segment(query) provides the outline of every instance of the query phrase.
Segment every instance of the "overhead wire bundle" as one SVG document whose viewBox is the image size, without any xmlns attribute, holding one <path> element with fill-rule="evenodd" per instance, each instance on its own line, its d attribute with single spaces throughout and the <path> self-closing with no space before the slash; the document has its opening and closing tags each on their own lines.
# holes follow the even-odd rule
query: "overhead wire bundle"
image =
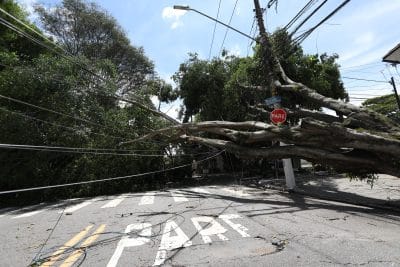
<svg viewBox="0 0 400 267">
<path fill-rule="evenodd" d="M 300 44 L 314 31 L 324 23 L 328 20 L 334 15 L 347 4 L 351 1 L 350 0 L 346 0 L 342 3 L 335 9 L 324 18 L 321 21 L 311 28 L 298 36 L 295 39 L 294 37 L 294 42 L 298 44 Z M 319 7 L 316 8 L 319 9 Z M 315 13 L 314 11 L 313 14 Z M 298 30 L 297 28 L 296 30 Z"/>
</svg>

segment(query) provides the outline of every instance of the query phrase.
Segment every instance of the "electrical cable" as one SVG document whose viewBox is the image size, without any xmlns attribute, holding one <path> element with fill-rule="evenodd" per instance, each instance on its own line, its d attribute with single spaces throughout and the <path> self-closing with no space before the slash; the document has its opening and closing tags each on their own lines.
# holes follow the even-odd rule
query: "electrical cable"
<svg viewBox="0 0 400 267">
<path fill-rule="evenodd" d="M 7 23 L 3 23 L 3 25 L 20 34 L 32 41 L 52 51 L 71 62 L 79 67 L 85 71 L 95 76 L 105 82 L 109 82 L 105 79 L 84 66 L 80 63 L 73 59 L 73 57 L 68 57 L 60 53 L 60 52 L 38 40 L 25 32 L 21 31 L 12 24 L 8 22 Z M 176 120 L 161 112 L 156 111 L 149 107 L 134 100 L 129 100 L 122 97 L 118 95 L 112 95 L 104 94 L 105 96 L 114 98 L 115 99 L 121 101 L 138 106 L 145 109 L 170 121 L 170 122 L 177 123 Z M 64 51 L 63 49 L 45 36 L 39 32 L 35 31 L 35 33 L 39 35 L 46 40 L 52 44 L 60 48 Z M 1 11 L 12 18 L 14 18 L 12 15 L 0 8 L 0 12 Z M 16 20 L 25 27 L 29 29 L 30 27 L 23 22 Z M 90 80 L 94 83 L 99 86 L 98 81 Z M 142 142 L 145 143 L 156 143 L 155 141 L 151 142 Z M 66 50 L 65 53 L 69 54 Z M 163 142 L 158 142 L 159 144 Z M 166 144 L 165 142 L 162 144 Z M 149 129 L 152 130 L 154 129 Z"/>
<path fill-rule="evenodd" d="M 19 189 L 3 191 L 0 191 L 0 195 L 24 192 L 41 190 L 45 189 L 49 189 L 65 187 L 87 184 L 97 183 L 111 181 L 126 179 L 136 177 L 146 176 L 148 175 L 161 173 L 173 170 L 184 168 L 192 165 L 192 163 L 188 163 L 190 164 L 184 164 L 179 166 L 168 168 L 167 169 L 148 172 L 130 175 L 99 179 L 86 181 L 62 184 L 43 186 L 28 188 Z M 196 161 L 198 162 L 198 163 L 207 161 L 218 156 L 224 152 L 226 150 L 222 150 L 214 155 L 201 160 Z"/>
<path fill-rule="evenodd" d="M 397 68 L 397 65 L 395 65 L 395 70 L 398 76 L 400 77 L 400 74 Z"/>
<path fill-rule="evenodd" d="M 219 54 L 222 54 L 223 48 L 227 35 L 227 34 L 229 30 L 229 28 L 226 28 L 225 34 L 222 42 Z M 230 23 L 231 24 L 234 13 L 235 12 L 238 1 L 239 0 L 236 0 L 235 3 L 234 7 L 231 14 L 228 24 L 230 27 Z"/>
<path fill-rule="evenodd" d="M 29 266 L 34 266 L 33 263 L 37 262 L 37 260 L 41 255 L 41 251 L 42 253 L 43 249 L 50 239 L 54 232 L 54 231 L 58 225 L 61 220 L 63 214 L 66 208 L 65 206 L 62 211 L 58 217 L 58 218 L 54 226 L 52 227 L 50 232 L 48 236 L 41 246 L 39 251 L 38 252 L 32 260 Z"/>
<path fill-rule="evenodd" d="M 250 39 L 249 38 L 247 49 L 247 57 L 248 57 L 251 45 L 252 45 L 254 41 Z M 252 35 L 252 32 L 255 25 L 256 19 L 254 16 L 252 24 L 249 34 L 250 35 Z M 256 32 L 256 28 L 253 36 L 253 39 L 255 39 Z"/>
<path fill-rule="evenodd" d="M 32 104 L 24 101 L 0 94 L 0 98 L 6 99 L 14 102 L 32 107 L 38 109 L 42 110 L 59 115 L 67 117 L 96 126 L 106 129 L 110 129 L 114 131 L 115 131 L 115 129 L 101 124 L 96 123 L 86 119 L 82 118 L 78 116 L 72 115 L 57 111 L 47 108 Z M 122 138 L 125 139 L 127 138 Z"/>
<path fill-rule="evenodd" d="M 353 95 L 357 97 L 363 96 L 368 97 L 368 96 L 377 97 L 384 96 L 382 95 L 375 95 L 371 94 L 355 93 L 349 93 L 350 98 L 352 95 Z"/>
<path fill-rule="evenodd" d="M 0 17 L 0 23 L 9 28 L 15 31 L 34 42 L 54 52 L 69 61 L 78 66 L 85 71 L 93 75 L 102 81 L 106 83 L 111 82 L 106 79 L 102 77 L 85 66 L 84 66 L 74 58 L 74 56 L 67 57 L 58 51 L 33 37 L 29 34 L 20 30 L 14 25 Z M 115 94 L 114 95 L 110 95 L 104 94 L 117 100 L 132 104 L 138 106 L 166 119 L 171 122 L 178 123 L 177 121 L 166 114 L 155 110 L 148 106 L 140 103 L 136 100 L 129 100 Z M 42 34 L 41 34 L 36 31 L 33 32 L 40 35 L 43 38 L 54 45 L 60 47 Z M 15 17 L 8 13 L 4 9 L 0 8 L 0 11 L 14 19 Z M 31 29 L 30 27 L 23 22 L 19 20 L 16 21 L 21 24 L 26 28 Z M 97 84 L 97 81 L 91 80 L 93 82 Z M 69 56 L 70 54 L 66 51 Z"/>
<path fill-rule="evenodd" d="M 389 83 L 388 81 L 378 80 L 367 79 L 352 77 L 342 76 L 342 78 L 347 79 L 355 80 L 366 81 L 380 83 Z"/>
<path fill-rule="evenodd" d="M 295 43 L 300 44 L 316 29 L 325 22 L 338 12 L 338 11 L 351 1 L 352 0 L 346 0 L 341 4 L 327 16 L 316 25 L 302 34 L 296 37 L 294 40 Z"/>
<path fill-rule="evenodd" d="M 327 0 L 324 1 L 309 14 L 304 20 L 297 25 L 295 29 L 291 32 L 289 36 L 292 37 L 306 22 L 321 8 L 327 3 Z"/>
<path fill-rule="evenodd" d="M 12 101 L 39 109 L 50 112 L 60 115 L 68 117 L 88 123 L 113 130 L 115 130 L 115 128 L 108 127 L 104 125 L 99 124 L 77 116 L 64 113 L 46 108 L 36 105 L 17 99 L 6 96 L 0 94 L 0 98 L 3 98 Z M 140 141 L 140 143 L 156 143 L 169 144 L 169 143 L 153 141 L 152 142 Z M 10 68 L 14 68 L 16 66 L 11 66 L 2 64 L 0 63 L 1 66 L 10 67 Z M 152 129 L 146 126 L 142 126 L 150 131 L 154 131 L 154 129 Z M 51 80 L 62 81 L 52 77 Z M 119 137 L 122 139 L 128 140 L 127 138 Z M 119 132 L 122 133 L 126 133 L 124 132 Z M 127 133 L 131 135 L 133 134 Z"/>
<path fill-rule="evenodd" d="M 72 153 L 83 154 L 106 155 L 130 156 L 143 157 L 163 157 L 168 156 L 165 154 L 148 154 L 132 153 L 133 150 L 126 150 L 95 148 L 90 148 L 68 147 L 46 146 L 25 145 L 17 144 L 0 144 L 0 149 L 14 149 L 18 150 L 41 151 L 49 152 Z M 195 155 L 206 154 L 212 154 L 209 152 L 202 153 L 180 154 L 170 155 L 170 157 L 191 157 Z M 113 151 L 115 152 L 108 152 Z"/>
<path fill-rule="evenodd" d="M 51 122 L 34 117 L 21 112 L 13 111 L 7 109 L 3 107 L 0 107 L 0 110 L 11 113 L 12 114 L 23 117 L 28 119 L 33 120 L 39 121 L 46 124 L 52 125 L 56 127 L 65 129 L 76 133 L 81 131 L 83 130 L 79 129 L 52 122 Z M 112 138 L 112 139 L 123 140 L 127 141 L 129 139 L 111 135 L 95 132 L 91 131 L 93 132 L 89 132 L 89 134 Z"/>
<path fill-rule="evenodd" d="M 148 109 L 152 110 L 151 108 L 144 106 L 146 105 L 141 104 L 136 101 L 128 100 L 116 95 L 107 95 L 105 96 L 111 97 L 115 99 L 129 103 L 136 105 L 140 107 L 145 107 L 143 108 Z M 29 34 L 28 36 L 22 33 L 13 27 L 7 24 L 5 26 L 9 27 L 10 28 L 15 31 L 16 31 L 29 39 L 30 39 L 36 43 L 38 43 L 49 49 L 51 49 L 53 52 L 52 48 L 45 45 L 34 39 L 29 37 Z M 64 56 L 65 55 L 60 55 L 57 51 L 53 51 L 55 52 L 61 56 L 69 60 L 69 58 Z M 158 112 L 153 110 L 153 112 L 161 113 L 162 112 Z M 75 60 L 73 63 L 77 64 L 76 63 Z M 98 75 L 96 74 L 92 72 L 94 75 Z M 175 121 L 175 120 L 171 118 L 171 120 Z M 0 24 L 1 22 L 1 17 L 0 19 Z M 85 69 L 83 69 L 87 71 L 89 70 Z M 102 77 L 99 78 L 103 79 Z M 81 66 L 80 66 L 81 68 L 83 67 Z M 154 129 L 149 129 L 152 130 Z M 1 11 L 1 7 L 0 9 Z"/>
<path fill-rule="evenodd" d="M 278 1 L 279 0 L 269 0 L 268 5 L 267 3 L 267 7 L 268 9 L 272 7 L 272 5 L 275 5 L 273 4 L 277 5 Z"/>
<path fill-rule="evenodd" d="M 211 57 L 211 54 L 213 46 L 215 35 L 217 25 L 217 21 L 215 21 L 212 37 L 211 43 L 209 51 L 208 61 L 210 61 Z M 219 3 L 217 13 L 216 20 L 218 20 L 219 16 L 220 8 L 222 0 L 219 0 Z"/>
<path fill-rule="evenodd" d="M 23 26 L 27 28 L 41 37 L 45 40 L 54 45 L 58 48 L 62 50 L 65 53 L 71 55 L 70 53 L 60 46 L 56 44 L 51 40 L 47 37 L 41 33 L 24 22 L 14 16 L 8 12 L 1 8 L 0 7 L 0 12 L 10 17 L 16 21 Z"/>
<path fill-rule="evenodd" d="M 371 66 L 366 68 L 371 68 L 376 67 L 371 65 L 380 65 L 383 63 L 379 62 L 374 63 L 364 64 L 352 66 L 346 67 L 338 67 L 342 70 L 361 67 L 367 66 Z"/>
<path fill-rule="evenodd" d="M 83 250 L 83 258 L 77 266 L 79 266 L 83 263 L 85 259 L 87 254 L 86 250 L 95 247 L 108 244 L 112 242 L 118 241 L 121 237 L 129 235 L 134 235 L 140 237 L 146 237 L 140 234 L 145 228 L 128 232 L 130 233 L 120 232 L 110 232 L 110 231 L 101 233 L 100 235 L 116 234 L 116 236 L 97 241 L 85 247 L 75 245 L 67 248 L 58 254 L 54 254 L 54 250 L 49 250 L 48 254 L 52 255 L 40 258 L 35 258 L 30 266 L 34 266 L 39 265 L 48 261 L 53 257 L 57 257 L 69 254 L 77 250 Z M 146 235 L 147 238 L 152 237 L 157 237 L 163 235 L 162 226 L 165 223 L 170 220 L 178 221 L 177 224 L 179 228 L 186 220 L 183 214 L 186 213 L 191 212 L 201 206 L 204 202 L 199 197 L 199 204 L 188 209 L 185 209 L 180 212 L 168 212 L 176 206 L 168 207 L 166 211 L 161 212 L 156 212 L 148 208 L 151 211 L 147 212 L 132 212 L 128 213 L 129 215 L 140 214 L 137 216 L 145 216 L 144 220 L 147 220 L 149 216 L 153 216 L 156 214 L 164 215 L 162 214 L 171 214 L 171 216 L 156 223 L 151 225 L 152 230 L 158 226 L 158 231 L 155 231 L 149 236 Z M 172 228 L 168 233 L 175 231 L 176 228 Z M 214 208 L 209 208 L 205 210 L 216 209 Z M 123 213 L 120 217 L 125 217 Z M 231 204 L 223 210 L 231 206 Z"/>
<path fill-rule="evenodd" d="M 0 110 L 16 115 L 32 120 L 34 120 L 39 121 L 43 123 L 53 125 L 53 126 L 69 130 L 75 132 L 80 131 L 82 130 L 71 127 L 51 122 L 34 117 L 21 112 L 13 111 L 7 109 L 3 107 L 0 107 Z M 99 135 L 105 137 L 107 137 L 120 140 L 130 141 L 130 139 L 123 138 L 121 137 L 104 134 L 100 133 L 92 132 L 89 134 Z M 170 143 L 153 141 L 150 142 L 142 141 L 138 141 L 136 142 L 143 143 L 153 144 L 164 145 L 166 146 Z M 153 150 L 141 150 L 139 151 L 151 151 Z M 187 146 L 181 145 L 182 147 L 186 147 Z M 135 151 L 131 150 L 125 150 L 127 151 Z M 204 153 L 208 153 L 210 152 L 206 152 Z M 126 155 L 130 155 L 132 154 L 128 154 Z M 121 151 L 120 148 L 119 151 Z M 51 150 L 46 150 L 49 151 Z M 139 150 L 134 150 L 138 151 Z"/>
<path fill-rule="evenodd" d="M 284 26 L 285 31 L 286 30 L 292 26 L 305 12 L 307 12 L 310 7 L 314 4 L 316 0 L 309 0 L 303 8 Z"/>
</svg>

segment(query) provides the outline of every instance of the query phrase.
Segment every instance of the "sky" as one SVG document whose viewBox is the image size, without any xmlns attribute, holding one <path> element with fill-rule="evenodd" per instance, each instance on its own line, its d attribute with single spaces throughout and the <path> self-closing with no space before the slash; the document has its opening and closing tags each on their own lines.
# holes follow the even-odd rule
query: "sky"
<svg viewBox="0 0 400 267">
<path fill-rule="evenodd" d="M 181 11 L 172 9 L 172 5 L 187 5 L 210 16 L 228 24 L 231 18 L 231 26 L 251 36 L 255 34 L 253 0 L 128 0 L 95 0 L 95 2 L 114 17 L 126 32 L 133 45 L 143 47 L 147 56 L 154 62 L 157 73 L 167 81 L 172 82 L 171 77 L 188 57 L 188 52 L 197 53 L 203 59 L 218 57 L 223 47 L 236 56 L 252 55 L 251 39 L 229 30 L 228 33 L 223 25 L 216 25 L 214 39 L 213 36 L 215 22 L 193 11 Z M 339 61 L 342 78 L 352 103 L 359 105 L 367 98 L 392 93 L 392 86 L 387 82 L 393 75 L 400 89 L 400 66 L 396 68 L 382 62 L 382 57 L 400 42 L 400 33 L 398 29 L 400 22 L 400 0 L 352 0 L 337 13 L 313 32 L 302 44 L 304 51 L 308 54 L 335 53 L 339 55 Z M 268 32 L 272 32 L 279 27 L 285 26 L 309 0 L 278 0 L 277 6 L 274 5 L 264 13 L 265 24 Z M 300 28 L 299 33 L 316 25 L 345 0 L 329 0 L 315 15 Z M 49 5 L 59 4 L 59 0 L 19 0 L 31 12 L 34 3 Z M 175 118 L 180 101 L 172 105 L 162 104 L 162 110 Z M 268 0 L 260 0 L 261 7 L 266 7 Z M 355 80 L 350 78 L 357 78 L 373 80 L 377 82 Z M 298 23 L 303 20 L 311 11 L 299 18 Z M 312 10 L 323 1 L 319 0 L 311 9 Z"/>
</svg>

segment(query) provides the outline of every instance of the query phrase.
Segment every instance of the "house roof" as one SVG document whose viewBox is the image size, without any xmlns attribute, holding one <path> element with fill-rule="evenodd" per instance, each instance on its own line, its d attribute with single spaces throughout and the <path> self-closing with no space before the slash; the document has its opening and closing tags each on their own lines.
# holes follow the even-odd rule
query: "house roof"
<svg viewBox="0 0 400 267">
<path fill-rule="evenodd" d="M 400 43 L 399 43 L 392 49 L 383 57 L 383 62 L 393 63 L 398 64 L 400 63 Z"/>
</svg>

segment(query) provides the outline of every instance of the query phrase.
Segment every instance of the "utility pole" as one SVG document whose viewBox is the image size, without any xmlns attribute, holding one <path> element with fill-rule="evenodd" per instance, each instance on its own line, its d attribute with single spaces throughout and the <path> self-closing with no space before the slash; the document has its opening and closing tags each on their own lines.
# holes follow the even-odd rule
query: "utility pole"
<svg viewBox="0 0 400 267">
<path fill-rule="evenodd" d="M 400 100 L 399 96 L 397 92 L 396 85 L 393 77 L 392 75 L 390 83 L 393 87 L 395 94 L 396 100 L 398 105 L 399 111 L 400 109 Z"/>
<path fill-rule="evenodd" d="M 254 0 L 255 11 L 259 29 L 260 33 L 260 43 L 262 50 L 262 55 L 265 69 L 268 80 L 271 90 L 271 94 L 276 97 L 277 93 L 276 87 L 274 81 L 276 77 L 275 76 L 274 69 L 277 65 L 276 59 L 274 57 L 272 52 L 272 48 L 268 38 L 264 24 L 262 11 L 258 0 Z M 295 180 L 291 159 L 282 159 L 285 176 L 286 183 L 286 187 L 290 190 L 294 189 L 296 185 Z M 275 104 L 275 108 L 279 108 L 281 104 Z M 287 145 L 281 142 L 280 145 L 282 146 Z"/>
</svg>

